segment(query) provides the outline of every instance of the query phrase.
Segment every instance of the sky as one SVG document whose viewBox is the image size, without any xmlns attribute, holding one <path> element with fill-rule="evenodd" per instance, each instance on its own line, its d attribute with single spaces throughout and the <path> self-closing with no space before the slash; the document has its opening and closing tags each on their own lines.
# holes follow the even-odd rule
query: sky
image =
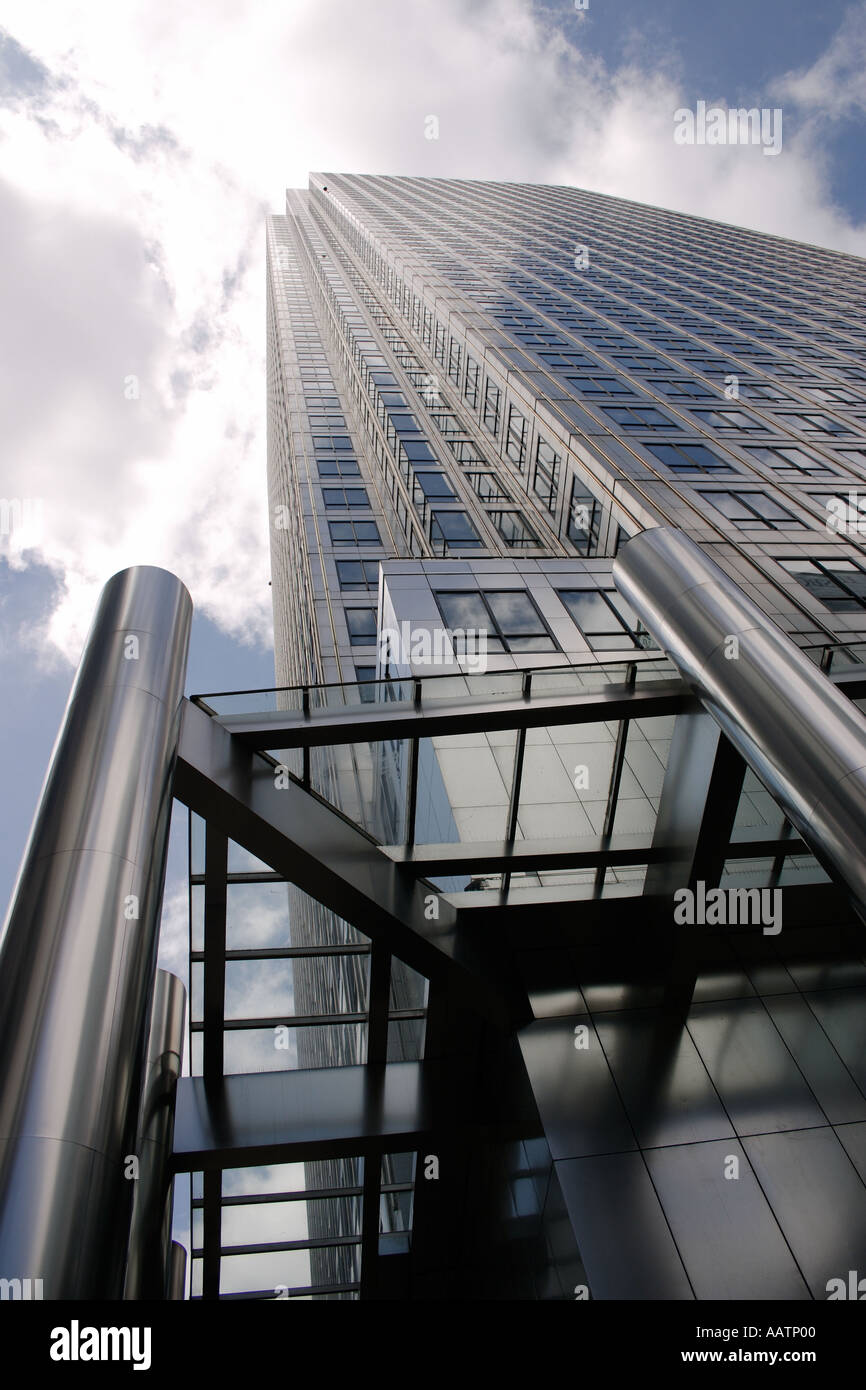
<svg viewBox="0 0 866 1390">
<path fill-rule="evenodd" d="M 0 809 L 0 907 L 9 898 L 78 657 L 102 586 L 114 572 L 137 563 L 162 565 L 184 580 L 196 605 L 187 691 L 248 688 L 273 684 L 266 491 L 264 217 L 284 209 L 284 188 L 306 186 L 309 170 L 565 183 L 865 255 L 866 189 L 862 160 L 866 75 L 866 3 L 734 0 L 713 7 L 686 0 L 557 0 L 185 0 L 181 7 L 136 0 L 5 0 L 0 21 L 0 498 L 28 501 L 31 522 L 0 535 L 0 750 L 5 774 Z M 781 108 L 783 150 L 771 159 L 752 146 L 683 146 L 673 141 L 674 111 L 697 104 Z M 186 906 L 182 836 L 173 837 L 160 960 L 185 974 Z"/>
</svg>

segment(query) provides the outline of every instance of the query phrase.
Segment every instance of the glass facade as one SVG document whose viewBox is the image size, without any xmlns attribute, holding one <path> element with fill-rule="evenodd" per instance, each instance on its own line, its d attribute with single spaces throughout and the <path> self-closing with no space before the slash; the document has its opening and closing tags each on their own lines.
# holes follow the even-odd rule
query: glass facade
<svg viewBox="0 0 866 1390">
<path fill-rule="evenodd" d="M 828 502 L 866 487 L 866 268 L 858 259 L 567 187 L 317 174 L 268 223 L 268 468 L 277 673 L 275 710 L 363 705 L 368 710 L 461 698 L 538 700 L 569 689 L 576 700 L 623 678 L 630 690 L 673 675 L 610 575 L 621 542 L 651 526 L 675 526 L 700 543 L 793 641 L 826 666 L 835 650 L 856 666 L 866 634 L 863 540 L 856 528 L 828 525 Z M 676 1085 L 714 1111 L 695 1131 L 635 1099 L 654 985 L 620 981 L 594 946 L 582 958 L 551 940 L 523 962 L 535 1020 L 519 1045 L 543 1131 L 489 1158 L 516 1222 L 525 1201 L 549 1255 L 568 1208 L 571 1232 L 553 1285 L 536 1273 L 518 1297 L 568 1297 L 563 1269 L 592 1280 L 578 1250 L 589 1192 L 610 1203 L 615 1184 L 597 1155 L 616 1154 L 674 1229 L 669 1288 L 715 1289 L 692 1296 L 737 1296 L 697 1277 L 691 1231 L 676 1230 L 675 1183 L 701 1183 L 696 1143 L 743 1145 L 758 1176 L 775 1162 L 754 1136 L 835 1123 L 812 1082 L 809 1106 L 786 1118 L 772 1093 L 765 1129 L 741 1122 L 724 1041 L 736 1030 L 809 1071 L 793 1035 L 842 1007 L 840 1000 L 805 1001 L 795 946 L 781 961 L 726 942 L 698 969 L 697 1014 L 670 1054 Z M 555 912 L 566 902 L 598 904 L 652 897 L 654 844 L 679 752 L 672 712 L 490 727 L 268 751 L 275 763 L 395 856 L 423 858 L 430 892 L 472 906 L 491 931 L 498 904 Z M 430 1054 L 429 980 L 394 955 L 378 965 L 370 937 L 265 867 L 229 867 L 223 1043 L 225 1073 L 420 1063 Z M 431 1250 L 429 1192 L 421 1150 L 391 1152 L 306 1160 L 278 1177 L 270 1170 L 237 1170 L 210 1199 L 223 1214 L 221 1293 L 265 1296 L 279 1284 L 299 1298 L 365 1296 L 362 1246 L 375 1225 L 381 1280 Z M 791 829 L 750 771 L 735 806 L 719 871 L 723 885 L 825 887 L 827 878 L 803 844 L 780 848 Z M 585 1083 L 611 1121 L 561 1142 L 544 1108 L 579 1027 L 599 1050 Z M 287 1259 L 255 1264 L 264 1209 Z M 756 1197 L 756 1212 L 785 1226 L 784 1201 Z M 795 1279 L 779 1252 L 779 1297 L 798 1297 Z M 866 1101 L 859 1091 L 844 1116 L 866 1121 Z M 575 269 L 574 246 L 590 246 L 591 266 Z M 761 991 L 775 969 L 781 1006 Z M 842 1066 L 849 1041 L 840 1039 L 828 1066 Z M 626 1110 L 613 1120 L 616 1087 Z M 200 1009 L 192 1036 L 207 1033 Z"/>
</svg>

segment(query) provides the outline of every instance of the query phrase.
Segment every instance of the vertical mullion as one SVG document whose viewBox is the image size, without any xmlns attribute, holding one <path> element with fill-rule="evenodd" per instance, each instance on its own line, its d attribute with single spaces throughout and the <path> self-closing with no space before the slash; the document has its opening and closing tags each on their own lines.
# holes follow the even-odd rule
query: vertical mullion
<svg viewBox="0 0 866 1390">
<path fill-rule="evenodd" d="M 607 849 L 611 838 L 616 814 L 618 797 L 624 763 L 629 724 L 629 718 L 622 718 L 619 723 L 613 756 L 608 796 L 602 833 L 602 848 Z M 607 866 L 602 862 L 597 869 L 594 883 L 593 894 L 594 898 L 600 897 L 603 886 Z"/>
<path fill-rule="evenodd" d="M 386 1063 L 387 1057 L 388 1018 L 391 975 L 391 954 L 382 940 L 374 940 L 371 947 L 369 973 L 368 1032 L 367 1064 L 377 1065 Z"/>
<path fill-rule="evenodd" d="M 203 1265 L 202 1296 L 206 1299 L 217 1299 L 220 1291 L 221 1223 L 222 1170 L 205 1170 L 203 1174 Z"/>
<path fill-rule="evenodd" d="M 205 866 L 203 1023 L 202 1040 L 203 1057 L 202 1070 L 206 1086 L 212 1087 L 221 1085 L 224 1072 L 224 1019 L 228 836 L 208 823 L 206 830 Z"/>
</svg>

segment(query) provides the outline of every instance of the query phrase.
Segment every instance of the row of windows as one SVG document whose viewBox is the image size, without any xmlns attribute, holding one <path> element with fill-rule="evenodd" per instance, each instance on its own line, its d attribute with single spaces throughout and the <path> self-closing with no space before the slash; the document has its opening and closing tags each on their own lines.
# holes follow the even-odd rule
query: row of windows
<svg viewBox="0 0 866 1390">
<path fill-rule="evenodd" d="M 485 631 L 489 653 L 554 652 L 560 648 L 528 591 L 522 590 L 437 590 L 434 594 L 443 621 L 450 631 Z M 651 649 L 656 646 L 628 603 L 614 588 L 600 589 L 587 587 L 555 590 L 592 651 Z M 831 610 L 841 612 L 866 611 L 866 571 L 849 559 L 778 559 L 778 563 Z M 373 589 L 378 581 L 378 568 L 375 561 L 337 562 L 342 589 Z M 351 645 L 368 645 L 376 642 L 376 609 L 371 607 L 347 608 L 346 613 Z"/>
<path fill-rule="evenodd" d="M 466 513 L 441 513 L 432 521 L 430 537 L 437 553 L 446 554 L 449 548 L 476 548 L 482 543 Z M 556 512 L 562 457 L 546 441 L 538 439 L 532 485 L 534 493 L 551 513 Z M 516 507 L 488 512 L 489 518 L 509 547 L 536 546 L 540 543 L 522 514 Z M 522 471 L 525 467 L 529 433 L 528 421 L 513 404 L 509 409 L 503 443 L 506 456 Z M 490 377 L 485 382 L 481 417 L 484 425 L 496 438 L 500 428 L 503 392 Z M 467 475 L 469 483 L 483 501 L 510 501 L 507 491 L 491 472 L 476 472 Z M 468 353 L 462 394 L 471 408 L 478 408 L 481 380 L 481 365 Z M 589 500 L 596 526 L 568 523 L 569 536 L 584 553 L 590 544 L 598 542 L 598 509 L 594 499 Z M 422 339 L 429 347 L 435 330 L 437 360 L 445 360 L 445 334 L 430 310 L 425 310 Z M 450 423 L 453 427 L 450 433 L 461 432 L 457 416 L 445 409 L 439 392 L 429 406 L 440 431 L 448 437 Z M 448 375 L 459 387 L 463 349 L 452 336 L 448 354 Z M 592 365 L 583 354 L 568 354 L 569 365 Z M 456 446 L 449 440 L 458 459 L 462 440 Z M 412 324 L 417 330 L 421 322 L 419 309 L 417 321 Z M 388 404 L 403 404 L 405 398 L 401 397 Z M 442 495 L 428 492 L 422 488 L 425 496 Z"/>
</svg>

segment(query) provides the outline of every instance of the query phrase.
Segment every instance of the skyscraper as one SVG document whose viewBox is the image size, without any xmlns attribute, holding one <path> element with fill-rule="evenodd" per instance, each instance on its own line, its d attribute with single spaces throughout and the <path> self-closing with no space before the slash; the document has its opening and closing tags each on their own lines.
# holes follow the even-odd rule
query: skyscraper
<svg viewBox="0 0 866 1390">
<path fill-rule="evenodd" d="M 0 1295 L 16 1299 L 182 1297 L 184 1252 L 169 1240 L 173 1183 L 190 1176 L 192 1297 L 208 1299 L 834 1300 L 861 1296 L 866 1266 L 866 958 L 866 703 L 863 264 L 855 259 L 570 189 L 323 175 L 268 224 L 269 480 L 278 688 L 183 696 L 192 603 L 179 578 L 146 565 L 124 570 L 106 584 L 55 750 L 0 950 Z M 190 810 L 190 1074 L 179 1077 L 184 988 L 155 966 L 172 796 Z"/>
<path fill-rule="evenodd" d="M 614 583 L 613 559 L 630 536 L 672 526 L 712 558 L 732 583 L 829 677 L 857 669 L 866 643 L 866 328 L 866 266 L 857 258 L 575 188 L 316 173 L 268 223 L 268 402 L 271 547 L 278 686 L 314 688 L 322 704 L 404 699 L 403 685 L 424 676 L 462 672 L 471 697 L 475 672 L 525 674 L 580 670 L 587 692 L 596 676 L 661 669 L 654 636 Z M 586 1105 L 610 1110 L 594 1137 L 562 1138 L 545 1116 L 545 1080 L 532 1081 L 553 1158 L 585 1165 L 586 1187 L 567 1199 L 573 1236 L 592 1241 L 585 1191 L 613 1200 L 613 1169 L 594 1155 L 642 1156 L 676 1246 L 635 1287 L 599 1265 L 592 1296 L 645 1297 L 654 1278 L 670 1297 L 749 1297 L 703 1275 L 692 1226 L 676 1212 L 674 1154 L 691 1184 L 701 1182 L 693 1140 L 746 1147 L 757 1222 L 779 1221 L 788 1243 L 773 1254 L 778 1297 L 799 1297 L 815 1287 L 770 1191 L 782 1161 L 765 1135 L 820 1129 L 836 1147 L 814 1163 L 864 1171 L 852 1128 L 866 1119 L 862 1067 L 846 1100 L 853 1024 L 832 984 L 864 985 L 864 963 L 842 932 L 823 964 L 814 955 L 808 892 L 829 877 L 747 758 L 720 843 L 741 836 L 737 863 L 721 852 L 716 883 L 801 890 L 802 913 L 785 956 L 766 932 L 724 943 L 699 966 L 690 1029 L 655 1045 L 657 1065 L 702 1114 L 684 1127 L 635 1098 L 641 1076 L 644 1020 L 630 1008 L 658 1002 L 650 986 L 627 986 L 588 953 L 537 952 L 530 966 L 537 1032 L 521 1044 L 531 1081 L 587 1021 L 607 1080 L 588 1072 Z M 661 808 L 673 797 L 674 716 L 607 724 L 597 724 L 422 737 L 413 756 L 405 739 L 287 753 L 289 768 L 384 845 L 455 846 L 453 859 L 431 853 L 428 883 L 440 894 L 471 894 L 493 931 L 497 905 L 633 898 L 679 881 L 626 856 L 576 868 L 555 853 L 621 836 L 659 836 Z M 293 944 L 348 952 L 295 960 L 292 997 L 297 1015 L 347 1019 L 295 1029 L 298 1067 L 356 1064 L 367 1060 L 368 958 L 354 953 L 364 936 L 309 896 L 289 888 Z M 426 982 L 395 960 L 389 986 L 388 1060 L 423 1056 Z M 312 1285 L 351 1285 L 358 1272 L 336 1245 L 312 1253 Z M 750 1085 L 718 1039 L 728 1031 L 732 1050 L 754 1048 L 771 1060 Z M 397 1227 L 411 1219 L 412 1155 L 398 1155 L 403 1192 L 393 1203 Z M 351 1174 L 308 1164 L 311 1189 L 351 1185 Z M 324 1238 L 346 1235 L 346 1212 L 334 1208 L 309 1227 Z M 517 841 L 537 852 L 504 871 L 491 847 Z M 679 756 L 682 803 L 699 753 Z M 861 1217 L 866 1193 L 857 1177 L 846 1198 Z M 824 1062 L 841 1092 L 816 1076 Z"/>
</svg>

